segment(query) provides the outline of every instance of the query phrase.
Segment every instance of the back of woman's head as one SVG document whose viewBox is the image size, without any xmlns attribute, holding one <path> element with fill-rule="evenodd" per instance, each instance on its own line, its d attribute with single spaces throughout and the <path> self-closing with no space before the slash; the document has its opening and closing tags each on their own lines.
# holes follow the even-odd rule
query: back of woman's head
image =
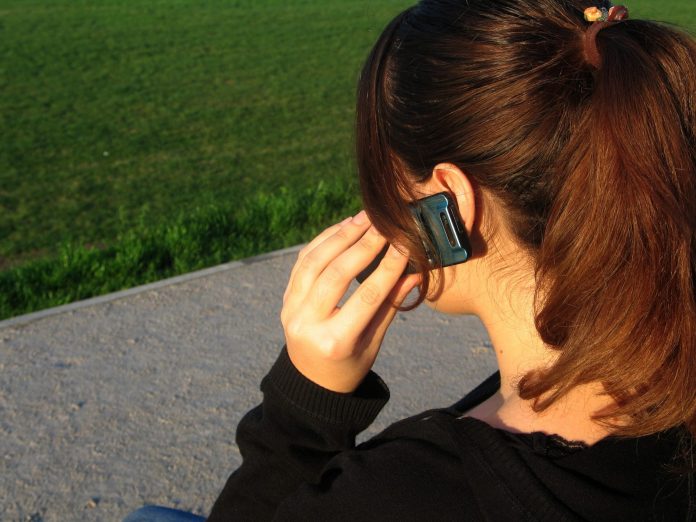
<svg viewBox="0 0 696 522">
<path fill-rule="evenodd" d="M 503 208 L 504 220 L 519 245 L 534 262 L 537 284 L 536 326 L 544 342 L 559 352 L 553 367 L 528 374 L 519 382 L 520 395 L 543 409 L 576 385 L 600 380 L 619 406 L 596 417 L 605 422 L 628 416 L 634 422 L 615 427 L 619 435 L 643 435 L 684 424 L 696 435 L 696 45 L 690 37 L 667 26 L 632 18 L 605 26 L 588 44 L 583 10 L 592 5 L 586 0 L 426 0 L 398 16 L 384 31 L 365 64 L 358 89 L 357 152 L 363 200 L 374 224 L 387 237 L 409 248 L 422 273 L 429 269 L 419 236 L 407 208 L 405 195 L 415 198 L 414 183 L 429 179 L 434 166 L 445 161 L 459 167 L 477 188 L 492 196 Z M 588 45 L 596 44 L 599 60 L 588 55 Z M 420 302 L 428 291 L 427 277 L 421 289 Z"/>
</svg>

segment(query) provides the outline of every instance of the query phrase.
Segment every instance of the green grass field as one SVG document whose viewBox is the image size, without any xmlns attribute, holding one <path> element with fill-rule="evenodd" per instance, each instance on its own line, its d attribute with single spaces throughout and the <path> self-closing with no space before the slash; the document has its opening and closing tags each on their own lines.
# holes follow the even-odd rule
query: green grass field
<svg viewBox="0 0 696 522">
<path fill-rule="evenodd" d="M 0 87 L 0 318 L 138 284 L 305 240 L 330 221 L 358 209 L 352 159 L 353 102 L 357 74 L 368 49 L 387 21 L 410 2 L 399 0 L 308 0 L 282 1 L 100 0 L 0 0 L 0 51 L 3 56 Z M 696 13 L 691 0 L 671 0 L 659 3 L 640 0 L 629 4 L 632 16 L 670 21 L 696 30 Z M 317 200 L 310 214 L 303 208 L 307 200 Z"/>
<path fill-rule="evenodd" d="M 258 190 L 274 190 L 280 186 L 308 186 L 322 179 L 351 177 L 351 139 L 354 86 L 360 65 L 377 33 L 405 1 L 214 1 L 202 3 L 185 0 L 0 1 L 4 71 L 0 102 L 3 135 L 0 170 L 0 255 L 6 267 L 26 258 L 54 252 L 63 241 L 108 245 L 119 231 L 133 227 L 145 206 L 154 225 L 178 216 L 183 209 L 223 202 L 238 205 Z"/>
</svg>

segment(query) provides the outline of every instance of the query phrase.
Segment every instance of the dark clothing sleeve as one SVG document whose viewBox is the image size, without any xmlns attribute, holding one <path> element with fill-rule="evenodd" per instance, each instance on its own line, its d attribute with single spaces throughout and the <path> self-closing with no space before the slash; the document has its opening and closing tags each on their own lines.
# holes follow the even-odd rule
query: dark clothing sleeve
<svg viewBox="0 0 696 522">
<path fill-rule="evenodd" d="M 381 379 L 373 372 L 369 373 L 355 392 L 347 394 L 333 392 L 317 385 L 303 376 L 292 364 L 284 347 L 281 354 L 269 373 L 262 381 L 263 403 L 249 412 L 238 425 L 236 440 L 243 459 L 241 467 L 232 474 L 214 505 L 208 521 L 273 520 L 280 504 L 303 485 L 326 489 L 331 480 L 332 471 L 322 472 L 331 459 L 340 453 L 354 448 L 356 435 L 370 424 L 389 399 L 389 391 Z"/>
</svg>

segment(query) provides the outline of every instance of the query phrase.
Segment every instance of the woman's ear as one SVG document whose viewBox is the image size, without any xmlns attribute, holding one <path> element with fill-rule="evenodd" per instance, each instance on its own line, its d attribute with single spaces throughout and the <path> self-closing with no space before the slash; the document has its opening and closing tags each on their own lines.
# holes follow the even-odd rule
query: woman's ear
<svg viewBox="0 0 696 522">
<path fill-rule="evenodd" d="M 472 232 L 476 218 L 476 200 L 473 185 L 467 175 L 455 165 L 450 163 L 440 163 L 433 168 L 432 175 L 423 186 L 424 195 L 430 195 L 442 192 L 447 192 L 454 196 L 456 201 L 461 220 L 469 234 Z"/>
</svg>

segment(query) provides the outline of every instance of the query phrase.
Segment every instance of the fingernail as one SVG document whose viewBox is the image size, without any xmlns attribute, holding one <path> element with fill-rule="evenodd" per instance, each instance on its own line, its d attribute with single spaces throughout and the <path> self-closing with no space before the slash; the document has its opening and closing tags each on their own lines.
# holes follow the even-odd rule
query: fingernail
<svg viewBox="0 0 696 522">
<path fill-rule="evenodd" d="M 361 225 L 367 222 L 367 216 L 365 210 L 362 210 L 352 218 L 352 222 L 356 224 Z"/>
<path fill-rule="evenodd" d="M 353 219 L 352 216 L 349 216 L 339 223 L 340 226 L 344 225 L 351 221 Z"/>
</svg>

